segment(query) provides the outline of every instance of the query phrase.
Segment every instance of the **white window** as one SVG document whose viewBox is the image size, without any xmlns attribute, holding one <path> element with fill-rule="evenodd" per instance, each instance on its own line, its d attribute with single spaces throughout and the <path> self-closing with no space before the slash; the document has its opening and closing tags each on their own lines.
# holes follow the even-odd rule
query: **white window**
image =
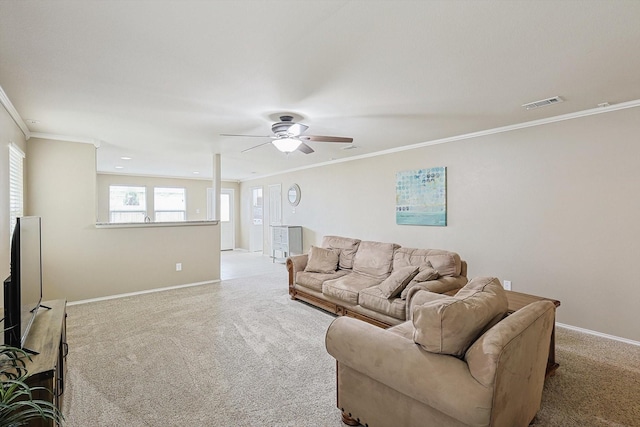
<svg viewBox="0 0 640 427">
<path fill-rule="evenodd" d="M 23 162 L 26 155 L 13 142 L 9 146 L 9 187 L 10 229 L 10 240 L 17 222 L 17 218 L 24 215 L 24 211 L 23 176 Z"/>
<path fill-rule="evenodd" d="M 186 192 L 185 188 L 154 187 L 154 200 L 155 222 L 167 222 L 186 221 Z"/>
<path fill-rule="evenodd" d="M 110 223 L 121 223 L 144 222 L 147 215 L 146 198 L 146 188 L 143 186 L 130 186 L 110 185 L 109 189 L 110 193 L 109 203 L 110 219 Z"/>
</svg>

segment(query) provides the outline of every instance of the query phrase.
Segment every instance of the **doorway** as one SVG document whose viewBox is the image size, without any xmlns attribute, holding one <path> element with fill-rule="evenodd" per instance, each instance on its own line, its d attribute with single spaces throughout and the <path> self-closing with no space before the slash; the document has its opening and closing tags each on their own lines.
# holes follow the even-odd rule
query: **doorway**
<svg viewBox="0 0 640 427">
<path fill-rule="evenodd" d="M 220 221 L 220 250 L 231 250 L 235 249 L 235 210 L 234 212 L 235 201 L 234 203 L 235 193 L 234 189 L 221 189 L 220 196 L 220 218 L 217 219 Z M 213 202 L 214 200 L 214 192 L 213 188 L 207 188 L 207 219 L 212 220 L 216 219 L 214 214 L 216 207 Z"/>
<path fill-rule="evenodd" d="M 263 221 L 263 187 L 251 187 L 251 199 L 250 237 L 249 248 L 250 252 L 254 252 L 263 251 L 264 232 Z"/>
<path fill-rule="evenodd" d="M 235 249 L 235 233 L 234 210 L 234 189 L 221 189 L 220 200 L 220 220 L 221 250 L 231 250 Z"/>
</svg>

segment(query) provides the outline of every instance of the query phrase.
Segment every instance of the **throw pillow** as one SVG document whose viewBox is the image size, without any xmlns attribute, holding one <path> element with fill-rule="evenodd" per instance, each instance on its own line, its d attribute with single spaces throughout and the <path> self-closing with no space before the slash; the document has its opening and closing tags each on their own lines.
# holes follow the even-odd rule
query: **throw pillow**
<svg viewBox="0 0 640 427">
<path fill-rule="evenodd" d="M 428 268 L 434 268 L 430 260 L 426 260 L 424 263 L 419 266 L 419 270 L 420 272 Z"/>
<path fill-rule="evenodd" d="M 415 275 L 414 280 L 417 282 L 421 282 L 438 279 L 439 275 L 438 271 L 432 268 L 425 268 L 424 270 L 420 270 L 416 276 Z"/>
<path fill-rule="evenodd" d="M 304 270 L 306 272 L 322 273 L 326 274 L 335 272 L 337 268 L 339 259 L 339 255 L 336 251 L 329 249 L 313 246 L 311 246 L 308 262 Z"/>
<path fill-rule="evenodd" d="M 439 272 L 433 268 L 432 264 L 427 260 L 426 263 L 421 265 L 417 274 L 410 282 L 402 291 L 401 295 L 401 299 L 406 300 L 409 290 L 413 287 L 423 282 L 437 279 L 439 276 Z"/>
<path fill-rule="evenodd" d="M 497 278 L 475 278 L 465 286 L 468 292 L 463 293 L 464 297 L 453 296 L 429 302 L 415 308 L 413 312 L 414 336 L 414 341 L 429 352 L 453 355 L 458 357 L 462 356 L 470 345 L 474 342 L 489 323 L 505 314 L 508 306 L 506 295 Z"/>
<path fill-rule="evenodd" d="M 378 285 L 378 287 L 381 291 L 384 297 L 389 298 L 387 299 L 396 297 L 413 278 L 418 272 L 418 267 L 408 266 L 393 271 L 390 276 Z"/>
</svg>

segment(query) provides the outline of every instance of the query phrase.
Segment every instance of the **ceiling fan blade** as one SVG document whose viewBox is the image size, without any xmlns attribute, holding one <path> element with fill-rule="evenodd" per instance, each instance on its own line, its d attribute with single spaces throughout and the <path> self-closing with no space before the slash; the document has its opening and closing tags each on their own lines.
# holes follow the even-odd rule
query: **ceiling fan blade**
<svg viewBox="0 0 640 427">
<path fill-rule="evenodd" d="M 244 153 L 254 149 L 265 145 L 273 143 L 270 141 L 267 142 L 263 143 L 249 148 L 241 151 L 241 153 Z"/>
<path fill-rule="evenodd" d="M 298 150 L 306 154 L 310 154 L 314 152 L 314 150 L 308 145 L 304 143 L 301 143 L 297 149 Z"/>
<path fill-rule="evenodd" d="M 294 124 L 290 126 L 287 132 L 291 134 L 291 135 L 298 136 L 304 132 L 308 129 L 308 126 L 300 123 L 294 123 Z"/>
<path fill-rule="evenodd" d="M 327 142 L 346 143 L 353 143 L 353 138 L 342 137 L 326 136 L 302 135 L 304 136 L 299 136 L 299 139 L 307 141 Z"/>
<path fill-rule="evenodd" d="M 272 136 L 256 135 L 235 134 L 234 134 L 219 134 L 220 136 L 235 137 L 250 137 L 269 138 L 273 138 Z"/>
</svg>

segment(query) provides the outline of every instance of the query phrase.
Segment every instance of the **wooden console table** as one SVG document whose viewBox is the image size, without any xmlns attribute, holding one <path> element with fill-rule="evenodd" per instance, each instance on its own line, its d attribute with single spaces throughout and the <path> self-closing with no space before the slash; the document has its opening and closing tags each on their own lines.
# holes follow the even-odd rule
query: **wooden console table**
<svg viewBox="0 0 640 427">
<path fill-rule="evenodd" d="M 39 353 L 31 356 L 32 361 L 26 360 L 26 368 L 29 376 L 26 382 L 31 386 L 40 386 L 52 392 L 38 391 L 33 393 L 35 399 L 45 400 L 53 403 L 58 409 L 62 410 L 62 398 L 65 386 L 66 366 L 66 358 L 68 351 L 68 346 L 66 342 L 66 301 L 62 300 L 44 301 L 42 305 L 51 309 L 41 307 L 38 311 L 24 344 L 24 348 Z M 53 421 L 40 419 L 34 419 L 27 425 L 31 427 L 54 427 Z"/>
<path fill-rule="evenodd" d="M 505 291 L 508 302 L 508 312 L 512 313 L 533 302 L 544 300 L 553 302 L 556 308 L 560 306 L 560 301 L 548 298 L 531 295 L 512 291 Z M 559 366 L 555 359 L 555 320 L 554 322 L 551 337 L 548 360 L 546 374 L 547 377 L 553 375 Z"/>
</svg>

